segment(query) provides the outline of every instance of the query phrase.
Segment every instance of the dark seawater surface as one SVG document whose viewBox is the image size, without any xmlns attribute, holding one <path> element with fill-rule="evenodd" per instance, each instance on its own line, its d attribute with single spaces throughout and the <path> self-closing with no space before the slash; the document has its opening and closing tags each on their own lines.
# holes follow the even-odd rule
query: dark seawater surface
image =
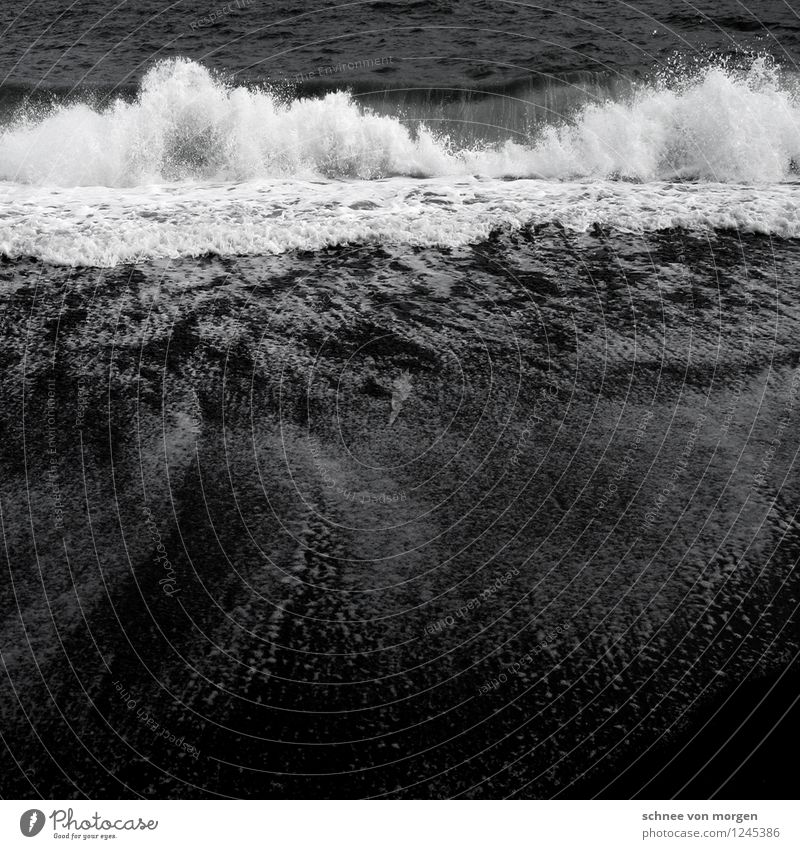
<svg viewBox="0 0 800 849">
<path fill-rule="evenodd" d="M 692 55 L 723 54 L 746 50 L 769 54 L 794 66 L 800 37 L 797 11 L 781 0 L 765 0 L 747 6 L 734 0 L 693 1 L 646 0 L 633 4 L 611 0 L 568 0 L 527 3 L 505 0 L 364 0 L 348 3 L 237 1 L 230 3 L 96 0 L 36 0 L 9 8 L 0 49 L 0 61 L 6 81 L 48 87 L 58 86 L 135 84 L 152 62 L 184 55 L 244 79 L 275 80 L 310 74 L 339 85 L 358 78 L 380 89 L 390 86 L 498 85 L 529 76 L 583 72 L 635 75 L 667 61 L 676 51 Z M 390 58 L 392 63 L 355 68 L 346 65 Z M 320 75 L 318 69 L 342 66 L 346 69 Z M 219 13 L 226 6 L 234 7 L 230 13 Z"/>
</svg>

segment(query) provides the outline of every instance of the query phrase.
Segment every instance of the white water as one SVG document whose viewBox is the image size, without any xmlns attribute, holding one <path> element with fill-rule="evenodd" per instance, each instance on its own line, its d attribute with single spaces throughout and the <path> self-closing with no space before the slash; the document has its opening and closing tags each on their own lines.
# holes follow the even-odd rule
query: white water
<svg viewBox="0 0 800 849">
<path fill-rule="evenodd" d="M 794 160 L 800 162 L 800 104 L 796 92 L 760 59 L 746 73 L 714 66 L 676 83 L 640 88 L 625 101 L 591 104 L 570 119 L 541 128 L 529 144 L 510 142 L 501 147 L 455 150 L 446 138 L 437 138 L 425 128 L 413 135 L 400 119 L 366 112 L 344 92 L 283 103 L 268 93 L 224 85 L 201 66 L 187 59 L 161 62 L 146 74 L 135 103 L 118 102 L 101 113 L 85 105 L 62 106 L 46 116 L 28 114 L 0 132 L 0 180 L 42 185 L 123 187 L 180 181 L 237 181 L 270 178 L 313 177 L 372 179 L 388 176 L 503 176 L 566 179 L 620 177 L 643 181 L 693 178 L 718 182 L 777 182 L 792 177 Z"/>
<path fill-rule="evenodd" d="M 0 252 L 10 257 L 33 256 L 58 264 L 104 266 L 146 258 L 196 256 L 206 254 L 273 254 L 295 249 L 315 250 L 345 243 L 390 243 L 418 246 L 459 246 L 485 239 L 497 226 L 515 229 L 531 223 L 558 222 L 571 231 L 584 231 L 596 223 L 635 234 L 674 226 L 694 229 L 722 228 L 800 238 L 800 193 L 794 184 L 758 186 L 700 183 L 555 182 L 536 180 L 501 181 L 490 179 L 448 177 L 423 179 L 397 178 L 375 181 L 328 181 L 268 180 L 238 184 L 186 184 L 130 189 L 41 187 L 0 184 Z"/>
<path fill-rule="evenodd" d="M 626 101 L 587 105 L 572 121 L 542 128 L 531 144 L 508 143 L 501 147 L 459 150 L 425 130 L 413 135 L 398 119 L 365 112 L 344 93 L 283 104 L 266 92 L 227 87 L 194 62 L 182 60 L 160 63 L 146 75 L 138 99 L 97 113 L 86 105 L 63 106 L 43 117 L 28 115 L 0 132 L 0 252 L 8 256 L 34 256 L 58 264 L 107 266 L 139 259 L 224 254 L 265 254 L 351 243 L 391 242 L 419 246 L 458 246 L 486 238 L 495 228 L 554 222 L 576 231 L 598 224 L 635 233 L 678 226 L 690 229 L 726 228 L 800 239 L 800 184 L 795 182 L 794 161 L 800 162 L 800 107 L 796 96 L 774 71 L 757 61 L 746 73 L 713 67 L 675 85 L 641 89 Z"/>
</svg>

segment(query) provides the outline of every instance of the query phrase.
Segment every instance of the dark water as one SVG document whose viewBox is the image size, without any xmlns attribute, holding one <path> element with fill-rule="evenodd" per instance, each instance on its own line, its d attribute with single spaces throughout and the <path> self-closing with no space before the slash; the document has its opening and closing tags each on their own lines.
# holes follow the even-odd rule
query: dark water
<svg viewBox="0 0 800 849">
<path fill-rule="evenodd" d="M 49 87 L 134 84 L 156 59 L 184 55 L 243 79 L 276 80 L 311 74 L 311 81 L 341 85 L 358 79 L 378 88 L 502 85 L 522 78 L 581 72 L 633 76 L 668 62 L 677 53 L 690 58 L 749 51 L 771 55 L 793 67 L 800 38 L 796 10 L 782 0 L 768 0 L 747 6 L 733 0 L 688 3 L 653 0 L 631 4 L 612 0 L 523 3 L 500 0 L 386 0 L 346 3 L 237 1 L 233 3 L 94 0 L 38 0 L 8 8 L 0 53 L 3 81 Z M 382 59 L 378 66 L 346 67 Z"/>
<path fill-rule="evenodd" d="M 724 234 L 702 237 L 676 232 L 637 238 L 599 231 L 581 238 L 548 228 L 452 251 L 354 247 L 274 258 L 214 258 L 93 270 L 60 270 L 21 260 L 3 267 L 3 396 L 2 509 L 11 580 L 5 587 L 4 661 L 17 688 L 3 703 L 3 723 L 15 742 L 1 765 L 5 795 L 350 796 L 470 797 L 676 794 L 720 747 L 698 743 L 666 779 L 660 771 L 724 700 L 729 715 L 747 717 L 767 675 L 775 680 L 797 652 L 796 604 L 798 366 L 797 243 Z M 757 727 L 699 789 L 756 795 L 776 790 L 757 771 L 724 785 L 770 729 Z M 199 759 L 163 742 L 145 723 L 149 716 L 200 751 Z M 411 383 L 404 400 L 396 390 L 403 373 Z"/>
</svg>

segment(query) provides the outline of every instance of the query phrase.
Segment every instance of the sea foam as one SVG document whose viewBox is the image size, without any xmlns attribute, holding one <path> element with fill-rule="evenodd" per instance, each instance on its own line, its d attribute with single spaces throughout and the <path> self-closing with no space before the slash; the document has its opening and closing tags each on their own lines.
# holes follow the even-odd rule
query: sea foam
<svg viewBox="0 0 800 849">
<path fill-rule="evenodd" d="M 800 156 L 800 103 L 793 83 L 761 59 L 745 70 L 712 65 L 675 80 L 640 86 L 621 99 L 589 103 L 578 110 L 528 130 L 523 142 L 518 128 L 509 128 L 509 141 L 458 148 L 451 139 L 400 115 L 383 115 L 364 108 L 346 92 L 333 92 L 324 97 L 286 100 L 269 91 L 227 84 L 195 61 L 176 59 L 159 62 L 146 73 L 134 102 L 118 100 L 102 111 L 81 103 L 25 112 L 0 131 L 0 180 L 39 185 L 125 187 L 191 181 L 198 182 L 320 177 L 371 180 L 394 176 L 432 177 L 472 175 L 560 180 L 619 178 L 638 181 L 703 180 L 718 182 L 776 182 L 793 179 Z"/>
<path fill-rule="evenodd" d="M 345 244 L 389 244 L 419 247 L 457 247 L 482 241 L 499 229 L 514 231 L 529 225 L 554 223 L 571 232 L 583 232 L 597 226 L 635 234 L 673 228 L 701 231 L 721 229 L 800 238 L 800 193 L 795 183 L 754 186 L 711 183 L 631 183 L 620 181 L 567 182 L 446 177 L 417 179 L 399 177 L 390 180 L 366 181 L 276 179 L 233 184 L 185 184 L 133 188 L 61 188 L 0 184 L 0 253 L 10 257 L 33 256 L 52 263 L 106 267 L 142 259 L 175 258 L 208 254 L 231 255 L 279 254 L 291 250 L 315 250 Z"/>
</svg>

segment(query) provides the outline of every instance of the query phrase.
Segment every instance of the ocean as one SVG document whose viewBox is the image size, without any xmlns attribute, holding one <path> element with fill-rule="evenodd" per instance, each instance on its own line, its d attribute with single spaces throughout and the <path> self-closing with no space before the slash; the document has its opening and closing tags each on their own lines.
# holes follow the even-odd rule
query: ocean
<svg viewBox="0 0 800 849">
<path fill-rule="evenodd" d="M 0 44 L 0 509 L 8 575 L 0 587 L 2 652 L 0 791 L 5 798 L 401 798 L 776 797 L 787 791 L 759 759 L 783 751 L 796 715 L 797 606 L 800 386 L 800 25 L 787 2 L 541 2 L 422 0 L 331 3 L 39 2 L 10 8 Z"/>
</svg>

